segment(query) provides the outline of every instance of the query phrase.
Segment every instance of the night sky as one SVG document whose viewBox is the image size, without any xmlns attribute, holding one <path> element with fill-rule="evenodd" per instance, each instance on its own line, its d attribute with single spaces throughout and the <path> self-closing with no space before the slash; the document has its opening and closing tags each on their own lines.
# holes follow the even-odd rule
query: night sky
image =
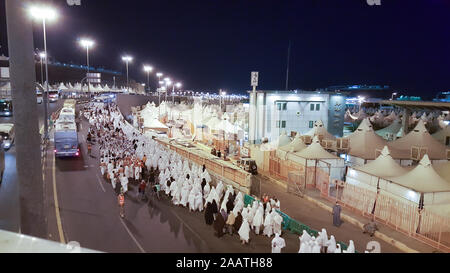
<svg viewBox="0 0 450 273">
<path fill-rule="evenodd" d="M 126 52 L 136 58 L 130 68 L 130 77 L 145 83 L 146 77 L 142 70 L 143 63 L 147 63 L 171 77 L 181 80 L 187 89 L 198 91 L 215 91 L 220 88 L 235 92 L 244 92 L 250 89 L 250 71 L 260 71 L 260 90 L 284 89 L 288 43 L 292 41 L 289 89 L 312 89 L 344 84 L 376 84 L 389 85 L 408 95 L 435 96 L 437 92 L 450 90 L 450 0 L 381 0 L 381 6 L 369 6 L 365 0 L 308 0 L 302 1 L 270 0 L 160 0 L 82 0 L 82 7 L 69 7 L 64 0 L 42 1 L 52 2 L 61 13 L 58 21 L 48 26 L 48 46 L 50 55 L 60 61 L 85 64 L 85 52 L 77 44 L 77 37 L 92 37 L 97 43 L 91 54 L 92 65 L 122 71 L 126 68 L 120 57 Z M 4 0 L 0 0 L 0 53 L 7 54 L 7 44 Z M 42 28 L 35 23 L 35 47 L 42 47 Z"/>
</svg>

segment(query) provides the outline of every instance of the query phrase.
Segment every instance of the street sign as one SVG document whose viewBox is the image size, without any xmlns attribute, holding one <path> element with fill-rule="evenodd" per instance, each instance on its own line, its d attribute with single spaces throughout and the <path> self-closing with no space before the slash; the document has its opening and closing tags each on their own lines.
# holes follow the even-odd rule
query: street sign
<svg viewBox="0 0 450 273">
<path fill-rule="evenodd" d="M 253 87 L 257 87 L 258 85 L 259 72 L 251 72 L 251 86 Z"/>
<path fill-rule="evenodd" d="M 87 74 L 86 78 L 88 83 L 97 83 L 97 84 L 101 83 L 101 73 L 87 73 Z"/>
</svg>

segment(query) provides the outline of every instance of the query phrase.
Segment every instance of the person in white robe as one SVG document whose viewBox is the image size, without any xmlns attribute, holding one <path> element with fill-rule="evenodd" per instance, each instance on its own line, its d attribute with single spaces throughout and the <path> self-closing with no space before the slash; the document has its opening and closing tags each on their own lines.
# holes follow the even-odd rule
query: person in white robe
<svg viewBox="0 0 450 273">
<path fill-rule="evenodd" d="M 116 179 L 114 170 L 112 170 L 109 172 L 111 183 L 111 184 L 114 190 L 116 187 Z"/>
<path fill-rule="evenodd" d="M 270 238 L 273 234 L 273 230 L 272 215 L 271 213 L 267 213 L 265 217 L 264 223 L 264 227 L 263 234 L 264 235 Z"/>
<path fill-rule="evenodd" d="M 242 244 L 248 243 L 249 241 L 249 235 L 250 229 L 249 224 L 246 218 L 243 218 L 243 221 L 240 228 L 239 229 L 238 233 L 240 237 Z"/>
<path fill-rule="evenodd" d="M 281 238 L 279 233 L 276 233 L 274 238 L 271 243 L 272 247 L 272 253 L 281 253 L 281 249 L 285 247 L 286 245 L 285 240 L 282 238 Z"/>
<path fill-rule="evenodd" d="M 124 194 L 125 193 L 128 191 L 128 178 L 123 174 L 121 174 L 120 181 Z"/>
<path fill-rule="evenodd" d="M 134 179 L 137 181 L 139 181 L 141 176 L 142 168 L 138 163 L 135 167 L 134 172 Z"/>
<path fill-rule="evenodd" d="M 338 243 L 336 246 L 336 249 L 334 253 L 342 253 L 342 250 L 340 245 Z"/>
<path fill-rule="evenodd" d="M 260 231 L 260 229 L 263 224 L 264 211 L 263 206 L 259 206 L 255 215 L 252 222 L 253 227 L 255 231 L 255 234 L 259 235 Z"/>
<path fill-rule="evenodd" d="M 203 212 L 203 198 L 202 194 L 200 190 L 198 190 L 195 196 L 195 200 L 194 211 L 197 210 L 201 212 L 202 210 Z"/>
<path fill-rule="evenodd" d="M 313 253 L 321 253 L 321 248 L 317 240 L 313 240 L 312 254 Z"/>
<path fill-rule="evenodd" d="M 343 253 L 355 253 L 355 248 L 353 240 L 350 240 L 349 243 L 347 250 L 343 251 Z"/>
<path fill-rule="evenodd" d="M 197 190 L 197 188 L 193 188 L 189 194 L 188 200 L 189 206 L 189 210 L 190 212 L 195 211 L 195 198 Z"/>
<path fill-rule="evenodd" d="M 272 213 L 273 228 L 273 232 L 276 233 L 282 233 L 282 224 L 283 220 L 282 216 L 278 213 L 277 213 L 275 209 L 272 209 L 271 215 Z"/>
<path fill-rule="evenodd" d="M 334 236 L 332 235 L 331 234 L 330 239 L 327 243 L 327 253 L 335 253 L 337 247 L 336 245 L 336 241 Z"/>
<path fill-rule="evenodd" d="M 180 205 L 184 206 L 185 208 L 186 206 L 188 201 L 189 193 L 189 189 L 188 184 L 185 184 L 182 188 L 181 192 L 181 196 Z"/>
</svg>

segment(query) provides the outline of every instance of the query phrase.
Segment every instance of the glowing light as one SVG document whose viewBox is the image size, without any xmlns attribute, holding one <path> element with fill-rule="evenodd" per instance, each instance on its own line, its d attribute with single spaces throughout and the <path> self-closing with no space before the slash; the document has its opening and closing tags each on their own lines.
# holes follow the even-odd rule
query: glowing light
<svg viewBox="0 0 450 273">
<path fill-rule="evenodd" d="M 46 57 L 46 53 L 45 52 L 41 52 L 40 54 L 39 52 L 39 55 L 41 59 L 45 59 Z"/>
<path fill-rule="evenodd" d="M 131 62 L 133 59 L 133 57 L 129 56 L 124 56 L 123 55 L 122 60 L 126 62 Z"/>
<path fill-rule="evenodd" d="M 153 71 L 153 67 L 151 66 L 145 65 L 144 67 L 144 71 L 147 72 L 152 72 Z"/>
<path fill-rule="evenodd" d="M 160 73 L 160 72 L 155 75 L 158 77 L 162 77 L 163 75 L 163 73 Z"/>
<path fill-rule="evenodd" d="M 416 193 L 415 192 L 410 190 L 409 192 L 408 190 L 408 196 L 411 198 L 415 198 L 416 197 Z"/>
<path fill-rule="evenodd" d="M 90 47 L 94 46 L 95 42 L 89 39 L 81 39 L 79 43 L 80 43 L 80 45 L 86 48 L 90 48 Z"/>
<path fill-rule="evenodd" d="M 179 81 L 176 85 L 177 88 L 181 88 L 182 86 L 182 85 Z"/>
<path fill-rule="evenodd" d="M 47 20 L 52 21 L 56 19 L 58 15 L 55 9 L 52 8 L 47 6 L 34 6 L 29 9 L 29 13 L 33 18 L 43 20 Z"/>
</svg>

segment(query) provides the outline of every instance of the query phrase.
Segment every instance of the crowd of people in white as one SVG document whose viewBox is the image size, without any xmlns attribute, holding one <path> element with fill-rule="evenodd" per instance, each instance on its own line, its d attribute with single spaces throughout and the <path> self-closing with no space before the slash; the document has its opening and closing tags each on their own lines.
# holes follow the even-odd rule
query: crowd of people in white
<svg viewBox="0 0 450 273">
<path fill-rule="evenodd" d="M 146 177 L 154 177 L 154 185 L 152 179 L 143 182 L 152 184 L 150 189 L 168 196 L 174 205 L 185 207 L 191 212 L 203 212 L 206 225 L 213 225 L 216 236 L 221 237 L 228 232 L 231 236 L 236 232 L 240 237 L 242 244 L 249 243 L 251 230 L 254 234 L 270 237 L 275 236 L 272 240 L 272 253 L 279 253 L 286 246 L 285 241 L 281 238 L 283 218 L 278 212 L 280 204 L 278 200 L 270 199 L 263 202 L 255 200 L 246 206 L 243 193 L 220 181 L 214 186 L 213 179 L 205 167 L 189 162 L 178 154 L 141 133 L 124 119 L 116 105 L 92 104 L 84 110 L 83 114 L 90 124 L 89 134 L 97 137 L 97 142 L 100 146 L 100 169 L 102 176 L 106 178 L 117 192 L 117 182 L 121 183 L 119 191 L 125 194 L 128 190 L 128 183 L 133 181 L 138 183 Z M 324 228 L 316 239 L 305 231 L 300 237 L 300 246 L 299 253 L 337 253 L 344 252 L 351 253 L 355 251 L 353 240 L 346 251 L 341 251 L 340 246 L 336 244 L 334 236 L 328 237 Z"/>
</svg>

